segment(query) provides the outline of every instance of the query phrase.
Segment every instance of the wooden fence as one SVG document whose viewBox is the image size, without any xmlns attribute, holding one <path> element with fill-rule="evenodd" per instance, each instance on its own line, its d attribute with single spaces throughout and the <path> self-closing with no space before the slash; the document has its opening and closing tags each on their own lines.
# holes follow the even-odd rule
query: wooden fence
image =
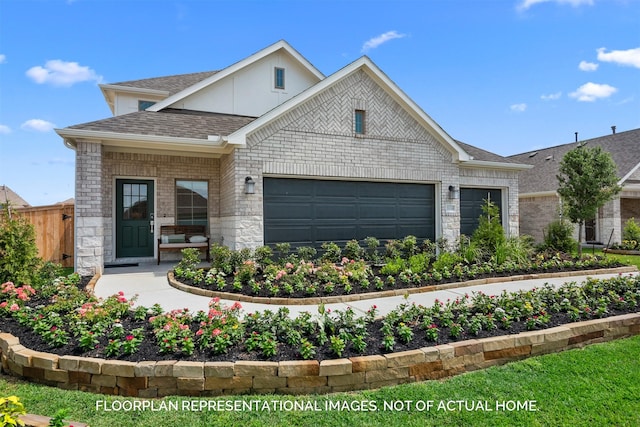
<svg viewBox="0 0 640 427">
<path fill-rule="evenodd" d="M 74 257 L 74 204 L 59 204 L 55 205 L 31 207 L 14 209 L 14 212 L 21 215 L 34 225 L 36 236 L 36 242 L 39 253 L 39 257 L 46 261 L 58 263 L 65 267 L 73 267 Z"/>
</svg>

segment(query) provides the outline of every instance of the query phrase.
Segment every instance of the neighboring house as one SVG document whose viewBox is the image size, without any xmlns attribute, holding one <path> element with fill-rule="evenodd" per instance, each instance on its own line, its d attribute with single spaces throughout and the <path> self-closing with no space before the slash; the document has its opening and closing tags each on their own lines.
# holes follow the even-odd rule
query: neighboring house
<svg viewBox="0 0 640 427">
<path fill-rule="evenodd" d="M 154 259 L 160 224 L 205 224 L 212 239 L 233 248 L 252 247 L 281 242 L 319 247 L 324 241 L 341 242 L 373 236 L 386 240 L 412 234 L 420 238 L 457 240 L 463 225 L 471 230 L 481 211 L 481 200 L 489 195 L 502 206 L 503 225 L 510 235 L 518 235 L 518 172 L 528 167 L 454 140 L 366 56 L 326 77 L 285 41 L 280 41 L 222 70 L 101 85 L 101 89 L 115 117 L 56 130 L 69 148 L 76 150 L 76 269 L 83 274 L 102 270 L 103 264 Z"/>
<path fill-rule="evenodd" d="M 28 207 L 31 205 L 6 185 L 0 185 L 0 207 L 4 208 L 4 207 L 8 205 L 13 208 L 19 208 Z"/>
<path fill-rule="evenodd" d="M 599 242 L 604 244 L 620 242 L 625 222 L 631 218 L 640 219 L 640 128 L 591 139 L 510 156 L 513 161 L 530 164 L 534 167 L 520 174 L 520 233 L 531 235 L 538 243 L 544 239 L 544 231 L 552 221 L 560 217 L 560 199 L 556 192 L 558 184 L 557 177 L 560 162 L 567 152 L 581 145 L 589 147 L 598 146 L 610 153 L 617 166 L 619 183 L 623 188 L 622 192 L 614 199 L 599 210 L 596 218 L 586 223 L 583 235 L 584 242 Z"/>
</svg>

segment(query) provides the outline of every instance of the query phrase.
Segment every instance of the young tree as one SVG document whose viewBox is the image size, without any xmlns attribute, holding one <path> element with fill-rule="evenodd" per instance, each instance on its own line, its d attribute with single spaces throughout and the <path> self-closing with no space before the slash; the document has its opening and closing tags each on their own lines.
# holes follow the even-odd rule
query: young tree
<svg viewBox="0 0 640 427">
<path fill-rule="evenodd" d="M 579 146 L 565 154 L 560 164 L 559 173 L 557 177 L 559 184 L 557 192 L 563 200 L 565 211 L 571 222 L 578 224 L 578 247 L 579 257 L 583 256 L 581 246 L 583 225 L 587 220 L 594 218 L 599 208 L 609 201 L 622 190 L 618 183 L 617 168 L 609 153 L 604 151 L 598 146 L 591 147 Z"/>
<path fill-rule="evenodd" d="M 37 271 L 41 261 L 38 257 L 38 249 L 36 243 L 35 228 L 25 218 L 15 214 L 11 214 L 9 207 L 7 206 L 0 211 L 0 284 L 10 280 L 17 285 L 24 284 L 31 284 L 31 279 Z"/>
</svg>

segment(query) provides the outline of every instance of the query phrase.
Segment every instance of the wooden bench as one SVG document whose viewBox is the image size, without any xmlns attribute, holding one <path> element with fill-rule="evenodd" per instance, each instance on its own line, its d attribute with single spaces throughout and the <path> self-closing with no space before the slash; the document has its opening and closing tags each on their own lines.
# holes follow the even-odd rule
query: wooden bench
<svg viewBox="0 0 640 427">
<path fill-rule="evenodd" d="M 160 229 L 160 237 L 158 240 L 158 266 L 160 263 L 160 255 L 161 251 L 179 250 L 187 248 L 197 248 L 203 250 L 206 256 L 206 260 L 210 263 L 210 254 L 209 250 L 210 244 L 210 238 L 206 234 L 206 230 L 205 226 L 199 225 L 162 225 Z"/>
</svg>

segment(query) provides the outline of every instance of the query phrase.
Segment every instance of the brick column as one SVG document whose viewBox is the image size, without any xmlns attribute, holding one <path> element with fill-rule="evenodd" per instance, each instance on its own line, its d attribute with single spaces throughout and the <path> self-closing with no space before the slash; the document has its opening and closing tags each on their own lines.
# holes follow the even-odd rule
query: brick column
<svg viewBox="0 0 640 427">
<path fill-rule="evenodd" d="M 82 275 L 88 275 L 102 273 L 104 262 L 104 219 L 102 213 L 102 146 L 98 143 L 78 141 L 76 151 L 76 179 L 75 202 L 75 267 L 77 272 Z"/>
</svg>

